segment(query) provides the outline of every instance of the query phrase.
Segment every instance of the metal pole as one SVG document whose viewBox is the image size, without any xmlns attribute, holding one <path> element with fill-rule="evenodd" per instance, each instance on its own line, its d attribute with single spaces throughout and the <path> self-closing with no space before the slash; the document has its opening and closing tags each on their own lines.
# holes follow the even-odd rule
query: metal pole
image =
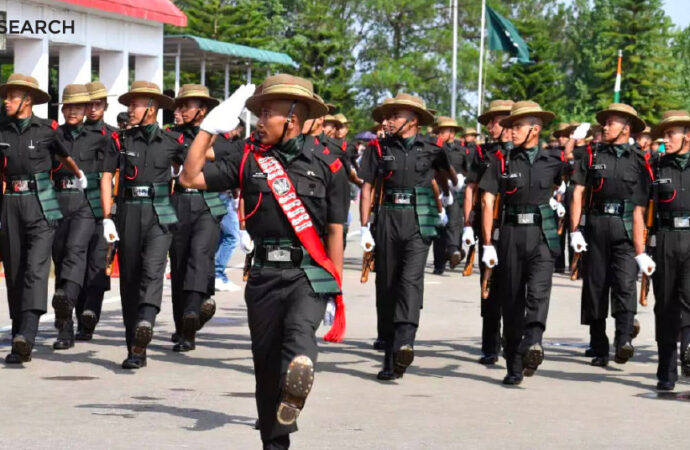
<svg viewBox="0 0 690 450">
<path fill-rule="evenodd" d="M 477 117 L 482 114 L 483 83 L 483 79 L 482 75 L 483 73 L 484 51 L 485 29 L 485 23 L 486 19 L 485 15 L 486 7 L 486 1 L 482 0 L 481 25 L 480 52 L 479 63 L 478 86 L 477 100 L 478 104 L 477 109 Z M 478 133 L 481 130 L 479 121 L 476 125 Z"/>
<path fill-rule="evenodd" d="M 250 121 L 251 117 L 251 113 L 247 108 L 245 118 L 245 138 L 249 138 L 250 136 L 250 127 L 251 129 Z M 252 72 L 251 65 L 247 65 L 247 71 L 246 75 L 247 83 L 248 84 L 252 82 Z"/>
<path fill-rule="evenodd" d="M 451 116 L 454 120 L 456 117 L 456 109 L 457 87 L 457 40 L 458 4 L 457 0 L 452 0 L 452 9 L 453 31 L 453 39 L 452 62 L 452 72 L 451 95 Z"/>
<path fill-rule="evenodd" d="M 175 94 L 176 96 L 179 92 L 180 84 L 180 69 L 181 49 L 181 45 L 179 42 L 177 45 L 177 53 L 175 56 Z"/>
<path fill-rule="evenodd" d="M 227 99 L 229 96 L 229 62 L 226 62 L 225 66 L 224 79 L 224 99 Z"/>
<path fill-rule="evenodd" d="M 205 85 L 206 64 L 205 56 L 205 54 L 201 61 L 201 71 L 200 78 L 201 76 L 200 84 Z"/>
</svg>

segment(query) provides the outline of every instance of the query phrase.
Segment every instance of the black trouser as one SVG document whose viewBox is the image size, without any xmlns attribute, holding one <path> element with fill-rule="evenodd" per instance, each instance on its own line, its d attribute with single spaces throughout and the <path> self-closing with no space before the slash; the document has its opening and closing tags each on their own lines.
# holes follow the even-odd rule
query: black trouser
<svg viewBox="0 0 690 450">
<path fill-rule="evenodd" d="M 581 307 L 581 324 L 590 325 L 591 347 L 596 356 L 607 356 L 609 352 L 609 341 L 606 334 L 605 323 L 608 314 L 610 294 L 611 312 L 616 319 L 615 347 L 630 341 L 632 337 L 634 316 L 637 310 L 637 298 L 636 283 L 638 268 L 634 258 L 635 254 L 632 242 L 626 232 L 622 218 L 618 216 L 588 214 L 584 236 L 589 248 L 582 256 L 582 273 L 583 283 Z"/>
<path fill-rule="evenodd" d="M 482 355 L 499 355 L 501 347 L 501 303 L 499 299 L 494 296 L 495 289 L 492 289 L 488 299 L 480 299 L 480 311 L 482 319 Z M 483 283 L 485 275 L 485 266 L 482 261 L 483 253 L 483 248 L 480 229 L 475 229 L 475 236 L 479 237 L 475 258 L 479 263 L 480 278 L 479 276 L 480 288 Z"/>
<path fill-rule="evenodd" d="M 681 352 L 682 356 L 690 342 L 690 231 L 678 231 L 660 230 L 657 234 L 654 259 L 657 264 L 656 271 L 653 276 L 653 284 L 655 300 L 654 306 L 656 337 L 659 354 L 657 377 L 660 381 L 677 381 L 678 339 L 680 333 L 681 339 Z"/>
<path fill-rule="evenodd" d="M 451 192 L 454 197 L 454 203 L 446 208 L 446 213 L 448 217 L 448 223 L 444 229 L 443 232 L 446 248 L 446 254 L 449 256 L 456 251 L 459 251 L 461 247 L 461 240 L 464 222 L 464 189 L 459 193 Z"/>
<path fill-rule="evenodd" d="M 56 225 L 46 220 L 36 194 L 32 193 L 13 194 L 5 193 L 2 200 L 0 239 L 4 266 L 10 317 L 13 322 L 13 335 L 22 332 L 22 313 L 33 310 L 40 314 L 45 314 L 47 307 L 48 284 L 51 262 L 51 251 Z"/>
<path fill-rule="evenodd" d="M 152 204 L 150 200 L 128 200 L 118 205 L 118 233 L 120 237 L 119 250 L 120 276 L 120 288 L 124 323 L 126 330 L 127 347 L 131 350 L 136 324 L 142 317 L 139 312 L 145 304 L 160 309 L 162 299 L 163 281 L 167 255 L 173 235 L 167 229 L 160 225 Z"/>
<path fill-rule="evenodd" d="M 110 277 L 105 274 L 108 245 L 103 235 L 103 226 L 102 219 L 96 219 L 95 224 L 94 231 L 90 238 L 88 243 L 86 271 L 82 289 L 79 296 L 75 310 L 77 318 L 81 317 L 82 313 L 86 310 L 93 311 L 96 315 L 97 320 L 99 320 L 105 291 L 110 290 Z"/>
<path fill-rule="evenodd" d="M 424 272 L 430 244 L 428 240 L 421 237 L 414 208 L 401 208 L 397 209 L 384 207 L 381 211 L 375 237 L 376 247 L 375 263 L 376 281 L 376 299 L 378 323 L 378 336 L 384 340 L 388 349 L 396 352 L 402 345 L 413 345 L 423 301 Z"/>
<path fill-rule="evenodd" d="M 87 258 L 90 240 L 94 233 L 95 227 L 95 219 L 90 206 L 83 192 L 76 190 L 57 191 L 57 197 L 63 217 L 57 228 L 52 248 L 52 256 L 55 266 L 55 288 L 65 288 L 65 292 L 74 306 L 77 302 L 80 290 L 83 286 L 87 269 Z M 71 282 L 70 288 L 66 289 L 67 282 Z"/>
<path fill-rule="evenodd" d="M 445 227 L 436 227 L 438 235 L 432 240 L 433 256 L 433 261 L 434 269 L 439 272 L 444 272 L 447 260 L 446 250 L 445 231 Z"/>
<path fill-rule="evenodd" d="M 500 300 L 504 322 L 505 350 L 508 374 L 522 374 L 521 355 L 533 344 L 540 343 L 546 326 L 552 282 L 554 258 L 547 244 L 540 225 L 516 225 L 506 224 L 501 227 L 497 250 L 498 264 L 494 270 L 492 288 L 495 294 L 490 300 Z"/>
<path fill-rule="evenodd" d="M 296 431 L 296 425 L 286 426 L 277 423 L 276 412 L 281 396 L 288 365 L 296 355 L 306 355 L 316 364 L 318 350 L 315 334 L 324 315 L 327 299 L 325 295 L 315 294 L 302 269 L 284 269 L 256 266 L 251 269 L 245 291 L 256 384 L 256 400 L 262 441 L 266 441 Z"/>
<path fill-rule="evenodd" d="M 172 196 L 171 200 L 176 210 L 179 222 L 173 234 L 170 250 L 172 299 L 174 323 L 177 333 L 182 332 L 182 319 L 186 310 L 198 313 L 199 302 L 188 300 L 191 292 L 201 293 L 205 299 L 213 294 L 211 278 L 215 281 L 215 273 L 214 258 L 220 235 L 220 227 L 218 221 L 211 214 L 201 193 L 179 193 Z"/>
</svg>

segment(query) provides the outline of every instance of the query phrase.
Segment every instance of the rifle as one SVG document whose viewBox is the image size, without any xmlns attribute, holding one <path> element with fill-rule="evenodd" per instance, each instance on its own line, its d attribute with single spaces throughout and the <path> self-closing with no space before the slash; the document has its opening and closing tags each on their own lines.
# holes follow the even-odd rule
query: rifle
<svg viewBox="0 0 690 450">
<path fill-rule="evenodd" d="M 107 276 L 111 276 L 113 269 L 115 255 L 117 251 L 117 242 L 113 242 L 108 244 L 107 248 L 106 257 L 106 263 L 105 272 Z"/>
<path fill-rule="evenodd" d="M 377 177 L 372 188 L 372 192 L 374 192 L 374 198 L 372 199 L 369 218 L 370 230 L 373 236 L 383 198 L 383 191 L 384 181 L 382 177 Z M 374 268 L 375 252 L 375 248 L 369 251 L 365 251 L 363 255 L 360 282 L 365 284 L 368 280 L 369 274 Z"/>
<path fill-rule="evenodd" d="M 484 269 L 484 276 L 482 280 L 481 291 L 481 297 L 483 301 L 489 298 L 491 285 L 491 279 L 493 268 L 486 266 Z M 499 216 L 501 209 L 500 201 L 501 197 L 500 193 L 497 193 L 495 198 L 493 214 L 494 227 L 496 226 Z"/>
</svg>

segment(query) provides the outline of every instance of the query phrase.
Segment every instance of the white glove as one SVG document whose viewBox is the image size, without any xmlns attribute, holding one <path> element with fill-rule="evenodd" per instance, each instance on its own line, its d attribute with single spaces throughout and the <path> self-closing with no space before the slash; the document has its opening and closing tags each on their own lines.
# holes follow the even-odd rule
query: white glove
<svg viewBox="0 0 690 450">
<path fill-rule="evenodd" d="M 634 138 L 630 137 L 628 143 L 630 145 L 634 145 L 636 142 Z"/>
<path fill-rule="evenodd" d="M 329 298 L 326 308 L 323 321 L 325 326 L 331 326 L 333 323 L 335 315 L 336 309 L 336 305 L 334 300 Z"/>
<path fill-rule="evenodd" d="M 559 187 L 556 191 L 555 193 L 558 194 L 562 195 L 566 193 L 566 185 L 564 181 L 562 181 Z"/>
<path fill-rule="evenodd" d="M 587 244 L 581 232 L 577 231 L 570 233 L 570 244 L 573 249 L 576 253 L 587 252 Z"/>
<path fill-rule="evenodd" d="M 375 246 L 375 242 L 373 237 L 371 233 L 369 225 L 361 226 L 361 236 L 360 245 L 363 250 L 368 252 L 373 250 Z"/>
<path fill-rule="evenodd" d="M 173 165 L 170 167 L 171 175 L 174 178 L 178 178 L 182 172 L 183 170 L 183 165 L 180 165 L 178 171 L 176 172 Z"/>
<path fill-rule="evenodd" d="M 550 207 L 556 212 L 557 216 L 557 217 L 561 218 L 565 216 L 565 209 L 562 203 L 558 202 L 555 198 L 551 198 L 549 202 Z"/>
<path fill-rule="evenodd" d="M 439 214 L 438 212 L 439 221 L 439 225 L 443 227 L 444 227 L 447 225 L 448 221 L 448 217 L 444 208 Z"/>
<path fill-rule="evenodd" d="M 254 244 L 252 239 L 249 233 L 245 230 L 240 230 L 240 249 L 246 254 L 250 254 L 254 249 Z"/>
<path fill-rule="evenodd" d="M 498 259 L 496 251 L 493 245 L 483 245 L 483 252 L 482 261 L 487 267 L 491 268 L 495 267 L 498 263 Z"/>
<path fill-rule="evenodd" d="M 656 268 L 656 264 L 652 258 L 646 253 L 641 253 L 635 257 L 635 259 L 641 272 L 646 275 L 650 276 L 654 273 Z"/>
<path fill-rule="evenodd" d="M 469 246 L 473 245 L 475 242 L 475 237 L 473 228 L 470 226 L 465 226 L 463 230 L 462 238 L 462 242 Z"/>
<path fill-rule="evenodd" d="M 239 205 L 240 201 L 239 197 L 235 198 L 233 196 L 232 203 L 235 211 L 238 211 L 239 209 Z"/>
<path fill-rule="evenodd" d="M 590 123 L 585 122 L 578 126 L 574 131 L 571 137 L 575 140 L 580 140 L 585 139 L 590 128 Z"/>
<path fill-rule="evenodd" d="M 109 244 L 119 241 L 119 236 L 115 225 L 112 219 L 106 218 L 103 221 L 103 234 L 106 241 Z"/>
<path fill-rule="evenodd" d="M 464 186 L 465 184 L 465 177 L 461 174 L 457 174 L 458 183 L 455 185 L 453 185 L 451 180 L 448 180 L 448 184 L 450 189 L 451 189 L 455 192 L 460 192 Z"/>
<path fill-rule="evenodd" d="M 441 201 L 443 206 L 446 207 L 451 206 L 454 202 L 454 197 L 452 193 L 450 193 L 447 195 L 443 193 L 438 197 Z"/>
<path fill-rule="evenodd" d="M 87 189 L 88 185 L 88 181 L 83 171 L 79 170 L 79 176 L 77 177 L 78 187 L 79 190 L 83 190 Z"/>
<path fill-rule="evenodd" d="M 222 102 L 211 111 L 202 122 L 200 129 L 212 134 L 222 134 L 230 131 L 237 127 L 240 115 L 248 98 L 252 96 L 255 90 L 254 84 L 246 84 L 241 86 L 227 99 Z"/>
</svg>

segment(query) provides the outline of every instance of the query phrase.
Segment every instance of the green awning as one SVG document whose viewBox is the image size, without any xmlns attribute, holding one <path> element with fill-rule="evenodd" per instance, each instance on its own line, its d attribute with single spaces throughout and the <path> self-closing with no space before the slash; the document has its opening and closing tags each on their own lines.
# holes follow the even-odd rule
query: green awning
<svg viewBox="0 0 690 450">
<path fill-rule="evenodd" d="M 172 47 L 179 44 L 187 48 L 193 46 L 197 52 L 200 50 L 218 57 L 213 59 L 227 58 L 237 62 L 238 60 L 251 61 L 256 61 L 275 64 L 288 65 L 296 68 L 298 65 L 288 54 L 236 44 L 214 40 L 192 35 L 165 35 L 165 41 L 166 53 L 174 51 Z M 198 59 L 198 52 L 196 56 Z"/>
</svg>

